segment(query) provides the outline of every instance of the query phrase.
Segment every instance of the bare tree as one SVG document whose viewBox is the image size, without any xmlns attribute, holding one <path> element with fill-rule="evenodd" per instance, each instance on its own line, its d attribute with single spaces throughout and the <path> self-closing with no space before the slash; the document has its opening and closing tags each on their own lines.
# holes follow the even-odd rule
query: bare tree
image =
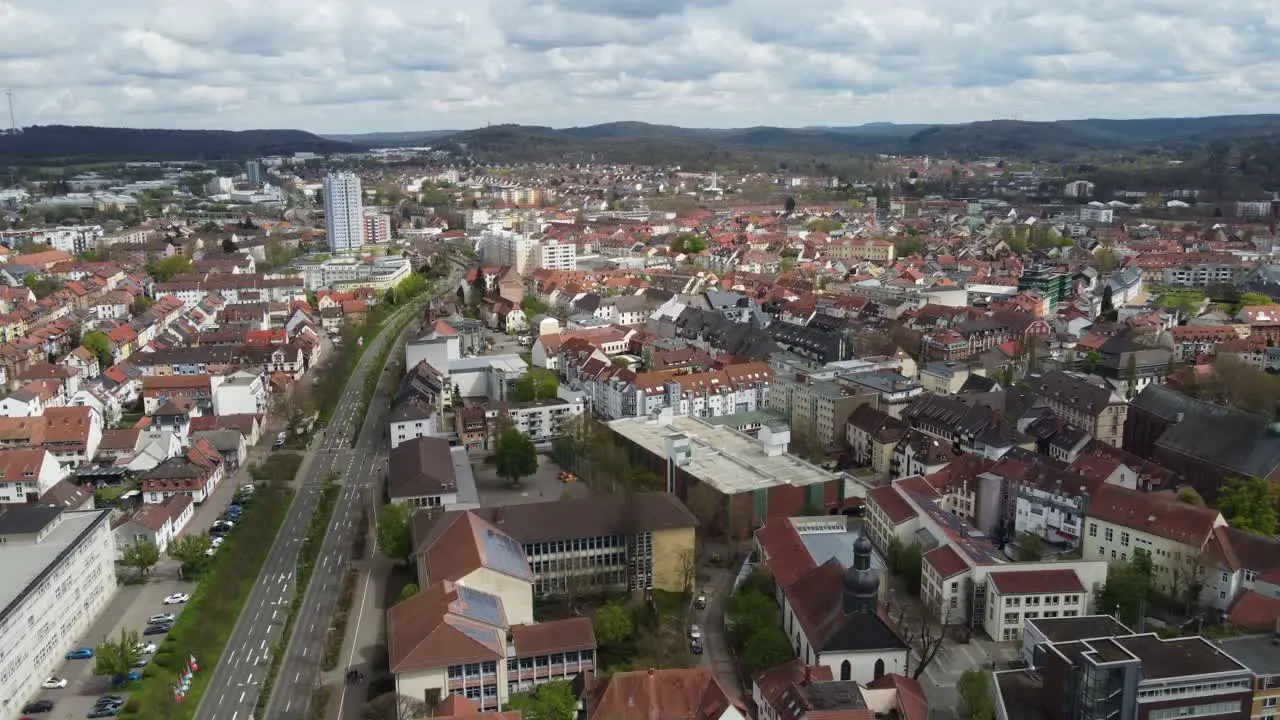
<svg viewBox="0 0 1280 720">
<path fill-rule="evenodd" d="M 364 708 L 363 716 L 364 720 L 416 720 L 420 718 L 429 716 L 433 708 L 426 703 L 394 692 L 390 692 L 379 696 L 370 701 Z"/>
<path fill-rule="evenodd" d="M 1204 588 L 1207 571 L 1201 554 L 1197 552 L 1180 558 L 1176 556 L 1169 565 L 1169 583 L 1167 587 L 1173 608 L 1179 610 L 1185 615 L 1191 615 L 1200 602 L 1200 595 Z"/>
<path fill-rule="evenodd" d="M 954 623 L 954 614 L 949 608 L 940 615 L 928 606 L 920 608 L 920 613 L 908 615 L 905 611 L 900 611 L 898 630 L 900 636 L 917 657 L 917 662 L 914 672 L 910 670 L 911 658 L 909 653 L 905 671 L 910 671 L 913 679 L 918 679 L 936 658 L 946 638 L 949 629 Z"/>
<path fill-rule="evenodd" d="M 696 556 L 695 552 L 691 547 L 680 552 L 678 560 L 680 564 L 680 570 L 685 593 L 691 593 L 695 588 L 697 565 Z"/>
</svg>

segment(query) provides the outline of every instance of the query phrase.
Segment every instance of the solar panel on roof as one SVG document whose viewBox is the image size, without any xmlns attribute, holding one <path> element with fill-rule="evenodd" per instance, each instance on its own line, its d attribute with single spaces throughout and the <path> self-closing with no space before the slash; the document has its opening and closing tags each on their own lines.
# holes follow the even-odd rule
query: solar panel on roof
<svg viewBox="0 0 1280 720">
<path fill-rule="evenodd" d="M 496 532 L 490 529 L 485 529 L 481 539 L 483 547 L 485 564 L 493 569 L 518 578 L 532 579 L 532 574 L 530 570 L 522 547 L 508 536 Z"/>
<path fill-rule="evenodd" d="M 459 613 L 464 616 L 490 625 L 503 626 L 503 613 L 497 597 L 465 586 L 458 586 L 457 591 L 459 601 L 462 606 Z"/>
<path fill-rule="evenodd" d="M 449 623 L 453 627 L 475 640 L 487 646 L 492 646 L 496 641 L 494 631 L 473 625 L 466 622 L 454 621 Z"/>
</svg>

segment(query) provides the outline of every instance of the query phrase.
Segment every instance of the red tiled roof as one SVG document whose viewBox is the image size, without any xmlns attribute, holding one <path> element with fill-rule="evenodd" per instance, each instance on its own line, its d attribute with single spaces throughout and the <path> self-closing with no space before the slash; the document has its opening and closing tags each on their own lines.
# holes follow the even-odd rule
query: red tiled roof
<svg viewBox="0 0 1280 720">
<path fill-rule="evenodd" d="M 933 567 L 941 579 L 945 580 L 968 569 L 968 565 L 950 545 L 943 545 L 926 552 L 923 557 L 923 561 Z"/>
<path fill-rule="evenodd" d="M 1013 570 L 989 573 L 988 577 L 1000 594 L 1033 594 L 1082 592 L 1084 588 L 1075 572 L 1066 569 L 1056 570 Z"/>
<path fill-rule="evenodd" d="M 917 516 L 917 512 L 911 506 L 907 500 L 901 496 L 893 486 L 881 486 L 868 491 L 866 498 L 881 509 L 895 526 Z"/>
<path fill-rule="evenodd" d="M 1266 596 L 1252 590 L 1245 590 L 1232 605 L 1229 611 L 1228 618 L 1231 623 L 1242 628 L 1256 632 L 1274 632 L 1277 627 L 1277 618 L 1280 618 L 1280 598 L 1274 598 Z"/>
<path fill-rule="evenodd" d="M 1107 484 L 1100 485 L 1089 505 L 1087 517 L 1148 533 L 1200 549 L 1208 539 L 1220 515 L 1219 511 L 1183 502 L 1171 491 L 1147 493 Z"/>
<path fill-rule="evenodd" d="M 788 518 L 770 518 L 755 534 L 757 542 L 764 551 L 764 561 L 778 587 L 784 589 L 817 568 L 817 564 Z"/>
</svg>

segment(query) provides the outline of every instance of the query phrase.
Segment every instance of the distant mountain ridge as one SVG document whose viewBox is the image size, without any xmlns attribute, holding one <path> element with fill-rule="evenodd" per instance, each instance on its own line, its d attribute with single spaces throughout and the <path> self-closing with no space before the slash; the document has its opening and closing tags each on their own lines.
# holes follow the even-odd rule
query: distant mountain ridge
<svg viewBox="0 0 1280 720">
<path fill-rule="evenodd" d="M 1040 122 L 1007 120 L 937 125 L 876 123 L 855 126 L 788 128 L 765 126 L 726 129 L 688 128 L 628 121 L 559 129 L 540 126 L 498 125 L 436 136 L 434 145 L 463 143 L 481 159 L 513 161 L 570 159 L 586 155 L 619 162 L 642 162 L 645 156 L 656 158 L 691 152 L 704 155 L 745 152 L 808 155 L 846 156 L 876 153 L 945 155 L 955 157 L 1014 156 L 1057 161 L 1097 151 L 1135 151 L 1201 146 L 1217 141 L 1237 141 L 1280 137 L 1280 114 L 1130 120 L 1090 119 Z"/>
<path fill-rule="evenodd" d="M 60 162 L 68 164 L 123 161 L 240 160 L 268 155 L 291 155 L 298 152 L 331 153 L 360 152 L 362 148 L 352 144 L 331 140 L 300 130 L 258 130 L 236 131 L 112 128 L 106 127 L 49 125 L 28 127 L 18 134 L 0 135 L 0 164 L 22 164 Z"/>
<path fill-rule="evenodd" d="M 1041 122 L 998 120 L 958 124 L 914 124 L 872 123 L 854 126 L 788 128 L 767 126 L 736 128 L 689 128 L 629 121 L 565 128 L 505 124 L 467 130 L 388 132 L 322 136 L 299 130 L 212 131 L 208 130 L 134 129 L 83 126 L 33 126 L 16 135 L 0 135 L 0 165 L 107 162 L 141 160 L 239 160 L 266 155 L 311 152 L 322 154 L 357 152 L 374 147 L 402 145 L 465 146 L 478 160 L 501 162 L 548 161 L 596 161 L 641 164 L 684 164 L 710 167 L 743 160 L 748 164 L 792 157 L 806 161 L 847 159 L 880 153 L 945 156 L 967 159 L 990 156 L 1013 157 L 1050 161 L 1069 160 L 1093 153 L 1203 148 L 1216 144 L 1280 144 L 1280 114 L 1122 120 L 1092 119 Z"/>
</svg>

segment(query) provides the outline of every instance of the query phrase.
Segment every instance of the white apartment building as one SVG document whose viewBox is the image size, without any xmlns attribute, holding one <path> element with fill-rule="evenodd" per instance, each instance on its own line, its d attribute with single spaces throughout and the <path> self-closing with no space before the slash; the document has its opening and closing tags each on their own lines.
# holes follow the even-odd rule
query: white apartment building
<svg viewBox="0 0 1280 720">
<path fill-rule="evenodd" d="M 352 173 L 343 172 L 327 175 L 324 180 L 323 194 L 327 240 L 329 249 L 335 252 L 357 250 L 362 246 L 364 239 L 364 226 L 362 206 L 362 188 L 360 178 Z"/>
<path fill-rule="evenodd" d="M 582 415 L 584 408 L 584 393 L 560 390 L 559 397 L 549 400 L 526 403 L 512 403 L 507 406 L 508 414 L 515 427 L 538 443 L 546 443 L 561 435 L 565 424 L 571 419 Z"/>
<path fill-rule="evenodd" d="M 409 259 L 394 255 L 371 258 L 361 258 L 349 256 L 331 257 L 318 262 L 312 261 L 299 262 L 296 267 L 301 274 L 307 291 L 315 291 L 323 289 L 350 290 L 364 287 L 383 290 L 394 286 L 412 274 L 412 264 Z"/>
<path fill-rule="evenodd" d="M 577 269 L 577 247 L 575 243 L 558 241 L 553 239 L 547 239 L 537 245 L 537 269 L 543 269 L 559 271 L 572 271 Z"/>
<path fill-rule="evenodd" d="M 28 239 L 30 242 L 47 244 L 58 250 L 74 255 L 94 249 L 99 246 L 104 237 L 104 228 L 99 225 L 86 225 L 20 230 L 11 230 L 0 232 L 0 240 L 7 240 L 15 242 Z"/>
<path fill-rule="evenodd" d="M 1148 554 L 1153 565 L 1156 586 L 1166 591 L 1185 586 L 1200 574 L 1201 555 L 1216 528 L 1228 526 L 1219 511 L 1183 502 L 1173 491 L 1146 492 L 1104 484 L 1089 501 L 1081 547 L 1082 558 L 1100 561 L 1128 562 L 1139 552 Z"/>
<path fill-rule="evenodd" d="M 391 217 L 373 208 L 363 209 L 363 242 L 366 245 L 383 244 L 390 243 L 392 236 Z"/>
<path fill-rule="evenodd" d="M 59 507 L 31 506 L 7 507 L 0 515 L 0 564 L 7 572 L 0 594 L 0 666 L 0 698 L 5 698 L 5 705 L 12 713 L 41 694 L 40 684 L 63 664 L 64 654 L 82 643 L 93 646 L 95 639 L 86 637 L 94 622 L 116 593 L 115 544 L 107 510 L 65 512 Z"/>
<path fill-rule="evenodd" d="M 225 377 L 222 383 L 214 389 L 213 398 L 214 414 L 220 416 L 242 414 L 262 415 L 268 411 L 270 403 L 270 393 L 262 373 L 239 371 Z"/>
</svg>

